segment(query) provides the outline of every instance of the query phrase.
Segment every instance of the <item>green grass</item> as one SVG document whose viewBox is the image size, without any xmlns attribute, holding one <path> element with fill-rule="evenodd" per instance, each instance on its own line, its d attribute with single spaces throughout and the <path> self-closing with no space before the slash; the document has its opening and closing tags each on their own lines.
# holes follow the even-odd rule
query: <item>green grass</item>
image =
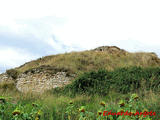
<svg viewBox="0 0 160 120">
<path fill-rule="evenodd" d="M 79 109 L 81 106 L 85 106 L 86 110 L 87 111 L 92 112 L 95 117 L 97 116 L 97 112 L 101 109 L 101 106 L 98 104 L 102 101 L 105 101 L 106 107 L 106 109 L 112 109 L 113 113 L 114 112 L 118 110 L 118 104 L 119 100 L 127 98 L 131 95 L 129 94 L 121 94 L 113 92 L 111 92 L 106 96 L 100 96 L 97 94 L 93 95 L 95 96 L 82 95 L 78 95 L 72 98 L 73 97 L 61 96 L 57 96 L 52 94 L 36 95 L 23 94 L 17 93 L 10 95 L 13 98 L 9 101 L 14 104 L 13 105 L 12 107 L 10 104 L 10 109 L 7 109 L 7 111 L 5 111 L 6 118 L 9 119 L 13 117 L 12 113 L 16 108 L 19 109 L 20 109 L 20 111 L 28 114 L 29 117 L 32 112 L 33 108 L 32 103 L 35 103 L 42 107 L 35 109 L 34 108 L 35 116 L 38 111 L 40 108 L 42 112 L 41 119 L 42 120 L 68 120 L 67 118 L 67 114 L 64 113 L 67 111 L 67 107 L 70 106 L 70 101 L 73 101 L 74 107 L 75 105 L 74 110 L 75 114 L 72 115 L 72 120 L 78 120 L 80 116 Z M 143 92 L 143 96 L 140 94 L 139 93 L 140 101 L 141 103 L 145 105 L 141 107 L 144 107 L 150 111 L 152 110 L 153 111 L 157 113 L 158 113 L 160 108 L 159 101 L 160 97 L 159 94 L 156 94 L 150 91 L 151 92 Z M 141 111 L 144 109 L 140 108 L 140 112 Z M 158 116 L 159 115 L 155 116 L 158 117 Z M 17 107 L 20 106 L 22 107 Z"/>
</svg>

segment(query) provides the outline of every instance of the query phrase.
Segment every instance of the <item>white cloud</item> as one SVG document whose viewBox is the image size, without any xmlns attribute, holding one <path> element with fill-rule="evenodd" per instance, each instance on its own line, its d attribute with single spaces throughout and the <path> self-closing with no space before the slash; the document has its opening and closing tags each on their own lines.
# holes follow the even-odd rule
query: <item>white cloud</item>
<svg viewBox="0 0 160 120">
<path fill-rule="evenodd" d="M 58 52 L 64 51 L 64 46 L 66 47 L 65 50 L 69 51 L 78 49 L 89 49 L 103 45 L 117 45 L 126 49 L 130 51 L 153 51 L 160 55 L 160 17 L 160 1 L 158 0 L 79 0 L 26 0 L 0 0 L 0 33 L 5 33 L 5 34 L 9 32 L 18 36 L 27 36 L 31 35 L 35 37 L 39 44 L 47 44 L 51 47 L 58 50 Z M 22 59 L 19 57 L 17 57 L 17 64 L 21 64 Z M 53 34 L 56 38 L 56 42 L 53 38 Z M 15 51 L 15 49 L 11 49 L 10 51 Z M 51 52 L 49 50 L 48 53 L 52 53 L 52 49 Z M 3 55 L 4 53 L 7 51 L 3 51 Z M 10 62 L 7 63 L 10 64 Z"/>
<path fill-rule="evenodd" d="M 115 40 L 126 40 L 130 39 L 140 41 L 146 44 L 151 45 L 157 45 L 157 42 L 160 46 L 160 22 L 159 24 L 160 19 L 159 15 L 160 7 L 159 9 L 160 1 L 158 0 L 140 0 L 142 1 L 137 0 L 131 1 L 133 0 L 114 0 L 110 1 L 104 0 L 80 0 L 82 1 L 74 0 L 30 0 L 16 0 L 14 1 L 6 0 L 0 3 L 1 19 L 9 26 L 15 28 L 15 30 L 19 29 L 23 30 L 18 23 L 17 25 L 15 20 L 19 20 L 36 19 L 41 18 L 47 16 L 52 16 L 64 18 L 68 21 L 62 26 L 56 26 L 56 24 L 52 24 L 51 21 L 49 25 L 52 27 L 47 31 L 38 28 L 34 30 L 33 28 L 28 30 L 34 31 L 32 30 L 37 31 L 39 36 L 41 36 L 38 31 L 49 32 L 50 34 L 54 33 L 58 39 L 58 40 L 62 41 L 66 44 L 70 45 L 72 44 L 76 44 L 87 47 L 93 47 L 100 44 L 106 44 Z M 25 27 L 25 24 L 22 25 Z"/>
<path fill-rule="evenodd" d="M 13 67 L 17 67 L 22 64 L 23 64 L 28 61 L 30 61 L 34 59 L 39 57 L 40 56 L 33 55 L 29 53 L 28 53 L 25 51 L 21 49 L 17 49 L 16 47 L 16 49 L 10 48 L 2 48 L 4 49 L 0 49 L 0 59 L 1 57 L 0 62 L 0 72 L 4 70 L 5 69 L 11 68 Z"/>
</svg>

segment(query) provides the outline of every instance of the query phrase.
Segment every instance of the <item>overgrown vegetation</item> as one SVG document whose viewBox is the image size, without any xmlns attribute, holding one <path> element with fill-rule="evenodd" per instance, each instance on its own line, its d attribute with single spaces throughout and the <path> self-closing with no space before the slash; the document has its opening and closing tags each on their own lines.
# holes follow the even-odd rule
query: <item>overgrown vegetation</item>
<svg viewBox="0 0 160 120">
<path fill-rule="evenodd" d="M 34 103 L 30 104 L 18 103 L 12 103 L 12 98 L 6 97 L 0 97 L 0 119 L 3 120 L 41 120 L 39 119 L 43 116 L 41 115 L 42 113 L 43 107 L 39 104 Z"/>
<path fill-rule="evenodd" d="M 146 90 L 148 91 L 151 90 L 155 92 L 160 92 L 160 68 L 149 68 L 133 67 L 130 67 L 126 68 L 120 68 L 113 71 L 109 71 L 102 69 L 101 69 L 97 71 L 86 72 L 82 74 L 69 85 L 64 87 L 65 88 L 57 88 L 52 92 L 56 93 L 57 91 L 57 93 L 72 94 L 70 95 L 77 94 L 90 94 L 88 95 L 94 94 L 105 95 L 110 91 L 114 91 L 120 93 L 125 93 L 136 92 Z"/>
<path fill-rule="evenodd" d="M 144 97 L 135 95 L 137 94 L 132 94 L 132 96 L 131 96 L 127 94 L 124 95 L 111 92 L 108 96 L 103 97 L 95 94 L 94 96 L 89 96 L 83 95 L 77 96 L 73 98 L 62 96 L 56 96 L 49 94 L 39 96 L 35 95 L 31 95 L 18 94 L 10 95 L 13 97 L 9 97 L 1 96 L 0 99 L 0 119 L 3 120 L 122 120 L 120 119 L 127 120 L 154 120 L 158 119 L 159 115 L 159 108 L 160 110 L 159 100 L 160 96 L 150 92 L 151 93 L 146 93 Z M 133 112 L 131 113 L 136 114 L 137 110 L 140 114 L 140 112 L 148 112 L 152 111 L 152 113 L 154 112 L 157 114 L 150 116 L 145 114 L 133 116 L 125 115 L 108 115 L 108 113 L 104 114 L 107 116 L 103 116 L 104 111 L 106 111 L 114 113 L 122 112 L 126 113 L 128 110 L 128 113 Z M 153 105 L 155 103 L 156 107 Z"/>
<path fill-rule="evenodd" d="M 104 95 L 108 93 L 110 88 L 110 86 L 109 81 L 110 83 L 108 76 L 109 78 L 108 72 L 105 70 L 100 70 L 96 72 L 96 71 L 87 72 L 83 74 L 82 74 L 70 85 L 66 86 L 66 89 L 71 89 L 74 93 L 75 94 L 81 93 L 82 94 L 87 94 L 88 92 L 89 96 L 91 94 L 97 94 Z"/>
</svg>

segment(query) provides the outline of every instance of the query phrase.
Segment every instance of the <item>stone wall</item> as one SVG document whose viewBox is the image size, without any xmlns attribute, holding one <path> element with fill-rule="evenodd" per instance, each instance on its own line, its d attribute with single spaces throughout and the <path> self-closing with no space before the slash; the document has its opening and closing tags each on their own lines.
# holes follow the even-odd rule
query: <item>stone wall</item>
<svg viewBox="0 0 160 120">
<path fill-rule="evenodd" d="M 62 86 L 70 83 L 70 78 L 66 76 L 66 73 L 64 72 L 58 72 L 55 74 L 53 74 L 53 75 L 42 72 L 38 73 L 33 73 L 35 74 L 29 73 L 25 74 L 21 74 L 17 80 L 17 84 L 16 86 L 19 91 L 24 92 L 42 92 L 42 93 L 46 90 L 48 90 L 56 87 L 60 87 Z"/>
<path fill-rule="evenodd" d="M 29 92 L 38 92 L 42 93 L 47 90 L 54 88 L 63 86 L 70 83 L 70 82 L 72 78 L 73 77 L 67 77 L 66 72 L 58 72 L 54 74 L 48 74 L 48 73 L 44 71 L 45 72 L 41 72 L 33 73 L 30 72 L 26 73 L 28 74 L 24 73 L 18 76 L 19 77 L 15 80 L 13 81 L 16 81 L 16 87 L 19 91 L 24 93 Z M 5 82 L 9 82 L 14 80 L 5 73 L 2 74 L 0 74 L 0 83 Z"/>
<path fill-rule="evenodd" d="M 5 73 L 2 74 L 0 74 L 0 83 L 3 82 L 9 82 L 14 80 Z"/>
</svg>

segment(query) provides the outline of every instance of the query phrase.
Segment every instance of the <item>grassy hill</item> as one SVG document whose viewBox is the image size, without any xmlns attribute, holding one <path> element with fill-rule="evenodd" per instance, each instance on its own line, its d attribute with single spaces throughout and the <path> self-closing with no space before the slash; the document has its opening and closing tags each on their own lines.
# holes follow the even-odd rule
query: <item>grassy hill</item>
<svg viewBox="0 0 160 120">
<path fill-rule="evenodd" d="M 16 89 L 16 82 L 6 83 L 0 84 L 0 104 L 0 119 L 5 120 L 15 119 L 22 120 L 83 120 L 131 120 L 129 119 L 138 120 L 154 120 L 159 119 L 159 115 L 160 106 L 159 102 L 160 96 L 160 60 L 155 53 L 147 53 L 143 52 L 131 53 L 121 49 L 115 46 L 103 46 L 92 50 L 77 52 L 73 52 L 55 55 L 47 56 L 27 63 L 21 66 L 11 70 L 8 70 L 7 73 L 9 75 L 15 80 L 20 73 L 24 73 L 27 77 L 31 74 L 33 74 L 33 78 L 37 81 L 39 80 L 34 75 L 37 70 L 43 73 L 48 72 L 53 74 L 59 71 L 64 71 L 71 75 L 72 74 L 76 75 L 71 83 L 62 87 L 58 87 L 45 92 L 44 94 L 22 93 Z M 103 113 L 105 110 L 114 112 L 124 111 L 124 112 L 128 111 L 134 113 L 137 111 L 142 112 L 148 112 L 152 111 L 157 114 L 154 116 L 119 116 L 103 116 Z M 32 82 L 29 83 L 29 87 Z"/>
<path fill-rule="evenodd" d="M 21 72 L 24 72 L 30 70 L 34 68 L 43 68 L 45 69 L 47 65 L 49 67 L 47 68 L 68 71 L 71 73 L 75 73 L 84 72 L 92 70 L 96 70 L 100 68 L 104 68 L 110 71 L 115 69 L 118 68 L 126 67 L 131 66 L 150 67 L 155 67 L 160 66 L 160 60 L 155 53 L 147 53 L 143 52 L 131 53 L 114 46 L 104 46 L 91 50 L 79 52 L 73 52 L 55 55 L 52 55 L 41 58 L 38 59 L 27 63 L 17 68 L 16 69 Z"/>
</svg>

